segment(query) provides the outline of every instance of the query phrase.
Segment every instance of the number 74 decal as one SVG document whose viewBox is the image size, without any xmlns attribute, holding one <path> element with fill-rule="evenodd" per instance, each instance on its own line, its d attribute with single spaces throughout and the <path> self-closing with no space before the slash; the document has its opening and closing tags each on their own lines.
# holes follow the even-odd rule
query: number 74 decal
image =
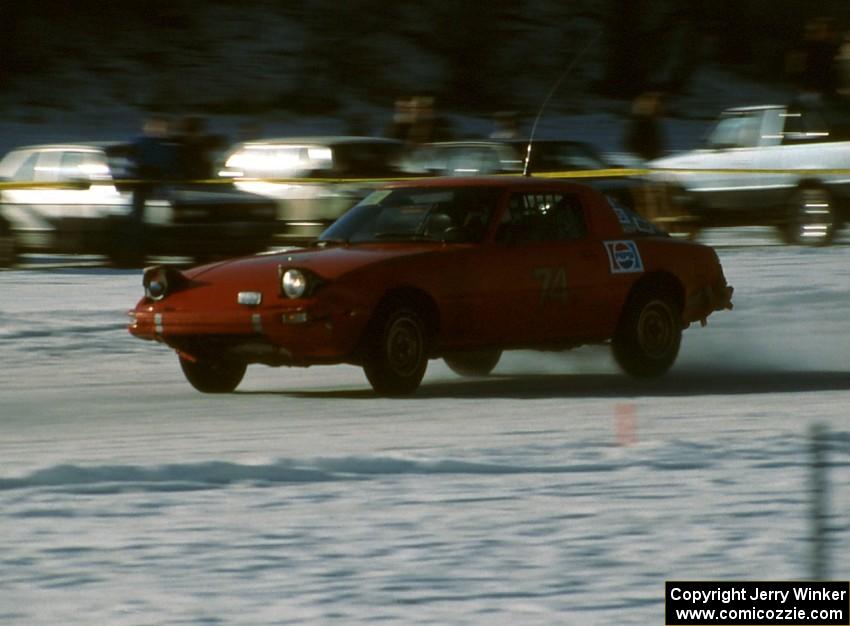
<svg viewBox="0 0 850 626">
<path fill-rule="evenodd" d="M 539 305 L 542 307 L 551 301 L 557 301 L 563 304 L 567 304 L 567 286 L 565 269 L 562 265 L 553 267 L 539 267 L 533 269 L 533 275 L 535 279 L 540 285 L 540 292 Z"/>
</svg>

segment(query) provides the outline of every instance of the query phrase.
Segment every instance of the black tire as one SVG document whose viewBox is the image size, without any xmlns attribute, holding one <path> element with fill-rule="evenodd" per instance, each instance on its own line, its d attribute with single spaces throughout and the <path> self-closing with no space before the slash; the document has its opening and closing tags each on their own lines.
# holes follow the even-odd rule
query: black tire
<svg viewBox="0 0 850 626">
<path fill-rule="evenodd" d="M 204 393 L 229 393 L 234 391 L 242 380 L 246 371 L 246 364 L 232 361 L 191 361 L 183 357 L 179 357 L 181 368 L 188 382 L 197 390 Z"/>
<path fill-rule="evenodd" d="M 498 349 L 481 350 L 451 353 L 443 356 L 445 362 L 454 372 L 461 376 L 468 377 L 479 377 L 489 375 L 498 363 L 501 357 L 502 351 Z"/>
<path fill-rule="evenodd" d="M 820 186 L 812 185 L 797 188 L 790 196 L 787 207 L 787 219 L 781 227 L 782 238 L 785 243 L 797 245 L 828 245 L 833 241 L 838 225 L 835 203 L 829 191 Z"/>
<path fill-rule="evenodd" d="M 665 373 L 673 364 L 678 354 L 681 341 L 682 329 L 680 310 L 674 297 L 660 289 L 636 292 L 627 303 L 612 343 L 613 354 L 620 367 L 628 374 L 637 377 L 656 377 Z"/>
<path fill-rule="evenodd" d="M 112 265 L 118 268 L 130 269 L 144 267 L 147 256 L 145 251 L 144 232 L 144 226 L 134 226 L 128 224 L 119 229 L 108 253 Z"/>
<path fill-rule="evenodd" d="M 375 392 L 385 396 L 400 396 L 412 394 L 419 386 L 427 368 L 429 339 L 426 326 L 420 314 L 413 308 L 400 304 L 384 306 L 371 324 L 366 340 L 367 344 L 363 362 L 364 372 Z"/>
<path fill-rule="evenodd" d="M 16 242 L 14 236 L 10 235 L 0 235 L 0 267 L 12 267 L 16 264 L 17 256 Z"/>
</svg>

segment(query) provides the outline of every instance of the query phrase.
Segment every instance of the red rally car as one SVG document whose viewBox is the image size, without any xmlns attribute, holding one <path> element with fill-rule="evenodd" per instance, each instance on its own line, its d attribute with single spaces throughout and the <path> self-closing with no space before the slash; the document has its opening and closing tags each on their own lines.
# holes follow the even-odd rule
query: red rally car
<svg viewBox="0 0 850 626">
<path fill-rule="evenodd" d="M 282 366 L 349 363 L 361 365 L 375 392 L 384 395 L 410 394 L 420 385 L 429 359 L 441 357 L 460 375 L 486 375 L 495 367 L 504 348 L 566 349 L 584 344 L 609 342 L 622 369 L 634 376 L 659 376 L 671 367 L 678 353 L 682 330 L 717 310 L 731 308 L 732 287 L 728 286 L 713 248 L 675 239 L 586 185 L 528 177 L 477 177 L 405 181 L 373 192 L 327 229 L 311 247 L 205 265 L 182 272 L 161 265 L 145 269 L 143 280 L 145 294 L 131 313 L 130 334 L 164 343 L 176 350 L 185 376 L 198 391 L 213 393 L 231 392 L 240 384 L 249 363 Z"/>
</svg>

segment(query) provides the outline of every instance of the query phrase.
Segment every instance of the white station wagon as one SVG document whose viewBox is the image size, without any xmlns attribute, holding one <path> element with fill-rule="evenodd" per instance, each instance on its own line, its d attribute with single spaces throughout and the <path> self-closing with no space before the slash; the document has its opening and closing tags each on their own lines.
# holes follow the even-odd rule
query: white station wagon
<svg viewBox="0 0 850 626">
<path fill-rule="evenodd" d="M 164 182 L 153 186 L 145 198 L 143 216 L 137 225 L 131 220 L 134 184 L 127 179 L 128 160 L 121 156 L 120 144 L 98 143 L 40 145 L 16 148 L 0 160 L 0 215 L 11 226 L 16 253 L 103 254 L 120 264 L 142 264 L 147 255 L 179 255 L 205 259 L 240 255 L 265 249 L 271 241 L 276 209 L 272 201 L 224 184 L 203 186 Z"/>
</svg>

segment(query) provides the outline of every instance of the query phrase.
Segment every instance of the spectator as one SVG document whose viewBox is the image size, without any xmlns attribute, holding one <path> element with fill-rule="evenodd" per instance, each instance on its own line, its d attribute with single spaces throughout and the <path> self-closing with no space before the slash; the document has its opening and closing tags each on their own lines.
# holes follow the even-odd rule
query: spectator
<svg viewBox="0 0 850 626">
<path fill-rule="evenodd" d="M 136 137 L 129 145 L 129 156 L 131 163 L 130 176 L 136 180 L 133 186 L 131 212 L 116 234 L 116 250 L 112 255 L 118 264 L 124 266 L 138 266 L 145 258 L 147 231 L 145 225 L 145 212 L 147 200 L 164 180 L 174 177 L 179 163 L 178 147 L 170 135 L 170 126 L 169 119 L 161 115 L 153 115 L 144 122 L 141 136 Z"/>
<path fill-rule="evenodd" d="M 637 97 L 633 104 L 630 118 L 624 138 L 624 146 L 627 151 L 647 161 L 661 157 L 664 153 L 664 138 L 661 126 L 662 106 L 662 98 L 660 92 L 647 92 Z"/>
<path fill-rule="evenodd" d="M 445 141 L 451 139 L 452 134 L 448 122 L 443 116 L 437 115 L 434 105 L 434 98 L 429 96 L 416 96 L 410 100 L 411 112 L 411 124 L 408 139 L 409 143 L 418 144 L 439 141 Z"/>
<path fill-rule="evenodd" d="M 429 96 L 415 96 L 408 99 L 397 99 L 392 121 L 385 133 L 386 136 L 404 141 L 411 144 L 419 144 L 437 141 L 445 141 L 451 138 L 451 132 L 449 123 L 445 118 L 436 114 L 434 108 L 434 98 Z"/>
<path fill-rule="evenodd" d="M 167 117 L 160 115 L 153 115 L 144 122 L 141 135 L 135 138 L 130 144 L 130 157 L 132 164 L 132 175 L 137 178 L 149 181 L 157 181 L 172 177 L 178 165 L 178 148 L 170 134 L 170 122 Z"/>
<path fill-rule="evenodd" d="M 385 132 L 387 137 L 408 142 L 413 121 L 412 104 L 412 99 L 398 98 L 395 103 L 392 119 Z"/>
<path fill-rule="evenodd" d="M 188 181 L 206 180 L 213 176 L 214 162 L 214 152 L 224 146 L 224 138 L 206 133 L 206 121 L 202 116 L 190 115 L 183 118 L 177 138 L 179 148 L 177 178 Z"/>
</svg>

